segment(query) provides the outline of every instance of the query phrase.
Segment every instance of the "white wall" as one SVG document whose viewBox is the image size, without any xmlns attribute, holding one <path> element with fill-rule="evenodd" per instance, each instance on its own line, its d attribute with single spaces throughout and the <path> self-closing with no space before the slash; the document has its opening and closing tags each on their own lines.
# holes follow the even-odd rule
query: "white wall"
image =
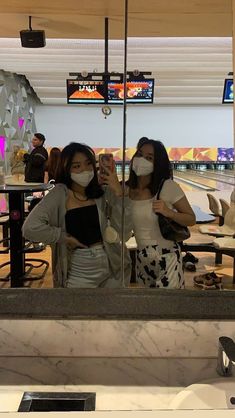
<svg viewBox="0 0 235 418">
<path fill-rule="evenodd" d="M 149 106 L 129 106 L 127 112 L 127 147 L 134 147 L 141 136 L 147 136 L 154 139 L 161 139 L 166 146 L 179 147 L 233 147 L 233 111 L 231 105 L 211 106 Z M 112 106 L 112 114 L 105 119 L 101 111 L 101 107 L 87 106 L 53 106 L 43 105 L 37 107 L 35 115 L 37 130 L 46 135 L 47 141 L 46 146 L 63 146 L 72 141 L 84 142 L 94 147 L 122 147 L 123 114 L 122 107 Z"/>
</svg>

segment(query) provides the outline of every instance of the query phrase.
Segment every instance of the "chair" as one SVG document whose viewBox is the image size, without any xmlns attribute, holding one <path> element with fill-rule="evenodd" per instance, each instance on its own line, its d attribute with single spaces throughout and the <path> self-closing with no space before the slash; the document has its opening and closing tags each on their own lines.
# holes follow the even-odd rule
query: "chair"
<svg viewBox="0 0 235 418">
<path fill-rule="evenodd" d="M 221 213 L 219 202 L 212 194 L 208 193 L 207 194 L 207 195 L 209 203 L 209 208 L 214 215 L 216 216 L 220 216 L 222 215 L 222 211 Z"/>
<path fill-rule="evenodd" d="M 199 230 L 201 233 L 215 236 L 219 237 L 226 236 L 231 236 L 231 237 L 235 236 L 235 205 L 231 205 L 227 211 L 224 218 L 224 222 L 223 225 L 218 225 L 220 226 L 214 225 L 205 225 L 199 226 Z"/>
<path fill-rule="evenodd" d="M 43 279 L 49 267 L 49 262 L 45 260 L 37 258 L 26 258 L 25 261 L 25 273 L 23 281 L 34 281 Z M 24 254 L 34 253 L 38 253 L 44 250 L 46 246 L 42 245 L 38 245 L 38 247 L 35 247 L 32 242 L 27 242 L 23 250 Z M 42 267 L 43 265 L 44 267 L 42 273 L 41 273 L 36 276 L 31 276 L 30 274 L 34 268 L 35 269 Z M 3 241 L 7 241 L 8 245 L 6 249 L 0 251 L 0 254 L 5 253 L 9 253 L 10 248 L 9 243 L 10 238 L 8 238 L 1 240 L 0 243 Z M 10 272 L 4 277 L 0 277 L 0 282 L 5 282 L 10 280 Z M 0 269 L 10 265 L 10 261 L 6 261 L 8 262 L 5 262 L 0 265 Z"/>
<path fill-rule="evenodd" d="M 207 194 L 207 195 L 209 203 L 209 208 L 214 215 L 219 218 L 219 225 L 223 225 L 224 220 L 222 214 L 222 212 L 220 208 L 220 204 L 219 202 L 212 194 L 208 193 Z"/>
<path fill-rule="evenodd" d="M 223 219 L 223 223 L 219 223 L 219 226 L 215 225 L 203 225 L 199 226 L 199 232 L 217 237 L 222 237 L 227 236 L 234 237 L 235 235 L 235 205 L 231 203 L 231 205 L 227 211 L 224 218 L 221 215 L 221 219 Z M 222 262 L 222 253 L 217 253 L 216 256 L 216 264 L 221 264 Z M 217 200 L 213 195 L 213 199 L 211 199 L 211 202 L 215 200 L 216 202 L 216 209 L 217 207 Z M 208 199 L 210 199 L 209 196 Z"/>
<path fill-rule="evenodd" d="M 225 200 L 220 198 L 219 200 L 221 205 L 221 207 L 222 217 L 225 218 L 225 216 L 230 207 L 230 204 Z"/>
</svg>

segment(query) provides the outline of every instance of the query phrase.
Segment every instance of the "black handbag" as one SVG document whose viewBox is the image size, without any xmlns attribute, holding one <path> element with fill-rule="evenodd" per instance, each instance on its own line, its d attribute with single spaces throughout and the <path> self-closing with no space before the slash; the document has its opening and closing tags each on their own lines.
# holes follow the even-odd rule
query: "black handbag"
<svg viewBox="0 0 235 418">
<path fill-rule="evenodd" d="M 159 213 L 158 216 L 159 227 L 162 235 L 165 239 L 174 241 L 179 242 L 183 241 L 189 238 L 190 236 L 190 232 L 188 228 L 189 227 L 183 226 Z M 157 200 L 159 199 L 160 193 L 163 186 L 165 180 L 163 180 L 160 185 L 157 194 Z"/>
</svg>

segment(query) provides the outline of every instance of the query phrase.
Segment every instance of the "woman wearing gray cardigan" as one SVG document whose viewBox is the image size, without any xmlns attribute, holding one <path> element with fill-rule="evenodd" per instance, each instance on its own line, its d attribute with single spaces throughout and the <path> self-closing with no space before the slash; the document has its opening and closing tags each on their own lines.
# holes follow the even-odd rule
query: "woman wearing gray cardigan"
<svg viewBox="0 0 235 418">
<path fill-rule="evenodd" d="M 51 245 L 52 251 L 52 266 L 54 287 L 78 287 L 82 288 L 97 287 L 122 287 L 121 262 L 121 245 L 120 240 L 121 234 L 122 188 L 115 173 L 106 168 L 106 173 L 102 179 L 107 186 L 101 186 L 98 181 L 96 166 L 95 155 L 92 149 L 86 145 L 78 143 L 71 143 L 62 150 L 60 172 L 58 176 L 58 183 L 52 191 L 47 194 L 28 216 L 23 226 L 23 234 L 26 239 Z M 124 239 L 128 240 L 131 234 L 132 226 L 130 213 L 129 198 L 125 196 L 124 200 L 125 210 L 125 224 Z M 125 285 L 129 284 L 131 273 L 131 264 L 129 254 L 125 246 L 124 259 L 124 271 Z"/>
</svg>

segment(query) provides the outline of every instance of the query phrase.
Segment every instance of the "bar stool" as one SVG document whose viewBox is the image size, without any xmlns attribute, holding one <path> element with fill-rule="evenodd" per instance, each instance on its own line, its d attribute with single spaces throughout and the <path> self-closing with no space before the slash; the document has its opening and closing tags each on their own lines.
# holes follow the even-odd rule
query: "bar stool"
<svg viewBox="0 0 235 418">
<path fill-rule="evenodd" d="M 25 272 L 23 281 L 34 281 L 43 279 L 49 267 L 49 262 L 45 260 L 37 258 L 26 258 L 25 261 Z M 25 254 L 42 252 L 45 248 L 45 246 L 38 247 L 34 247 L 32 242 L 28 242 L 25 246 L 23 250 Z M 30 276 L 31 273 L 33 269 L 36 269 L 41 267 L 44 266 L 42 273 L 41 273 L 36 276 Z M 0 278 L 0 282 L 6 282 L 10 280 L 10 272 L 5 276 Z M 4 250 L 0 250 L 0 254 L 6 253 L 5 254 L 9 253 L 10 248 L 8 245 Z M 0 265 L 0 269 L 1 269 L 9 265 L 10 265 L 10 261 L 6 261 L 8 262 L 5 262 Z M 4 241 L 10 241 L 10 238 L 6 238 L 2 240 L 0 240 L 0 243 Z"/>
<path fill-rule="evenodd" d="M 9 215 L 5 213 L 1 213 L 0 216 L 0 226 L 2 226 L 2 233 L 3 241 L 2 239 L 3 245 L 3 247 L 7 247 L 7 243 L 6 238 L 8 237 L 9 223 Z"/>
</svg>

